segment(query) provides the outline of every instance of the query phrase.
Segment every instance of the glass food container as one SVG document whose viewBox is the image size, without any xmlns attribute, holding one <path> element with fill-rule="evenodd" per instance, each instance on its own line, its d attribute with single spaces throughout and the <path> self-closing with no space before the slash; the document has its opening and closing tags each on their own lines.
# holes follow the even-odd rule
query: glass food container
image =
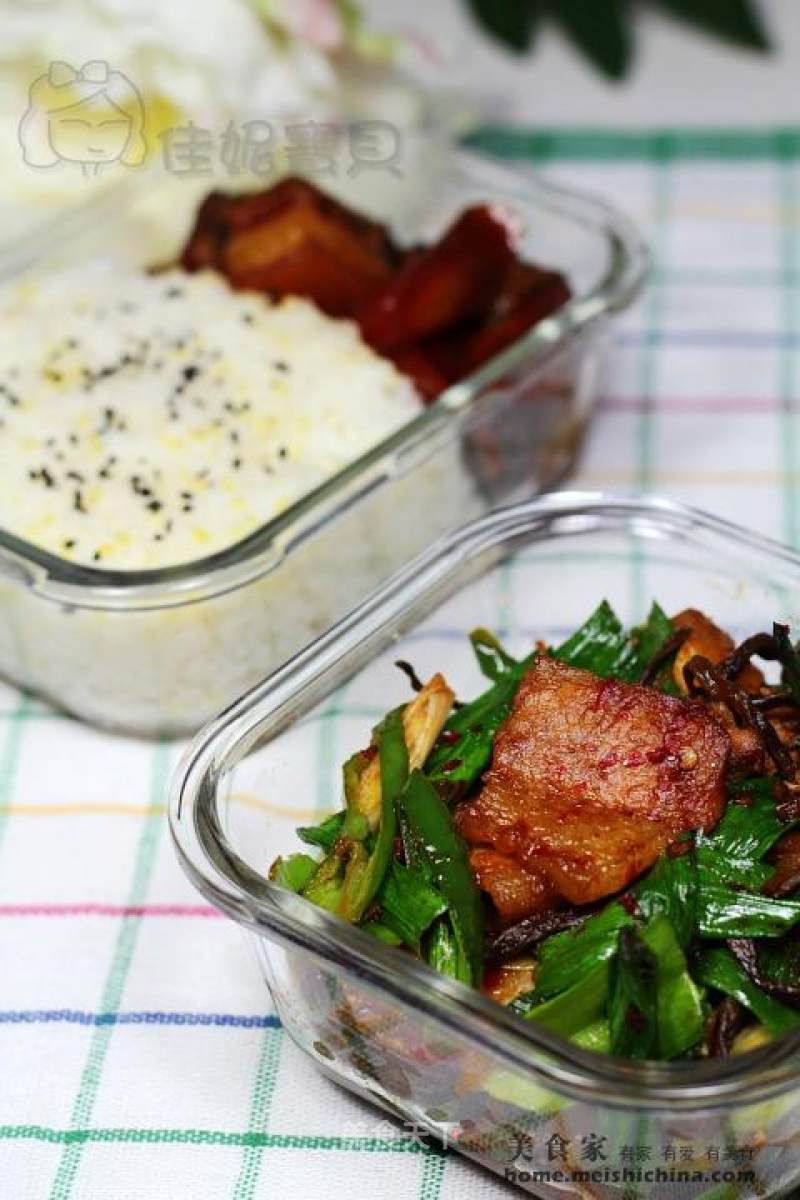
<svg viewBox="0 0 800 1200">
<path fill-rule="evenodd" d="M 665 1064 L 623 1061 L 585 1051 L 509 1013 L 488 999 L 265 880 L 274 856 L 300 847 L 293 829 L 341 806 L 340 766 L 385 711 L 408 698 L 408 683 L 393 661 L 408 659 L 424 678 L 441 669 L 460 695 L 476 695 L 482 685 L 467 642 L 468 630 L 480 624 L 498 632 L 514 654 L 529 649 L 534 638 L 562 639 L 605 595 L 627 624 L 641 619 L 653 596 L 669 611 L 697 605 L 740 638 L 774 619 L 795 623 L 800 616 L 800 556 L 776 543 L 671 502 L 561 493 L 496 511 L 445 537 L 368 598 L 343 621 L 207 726 L 186 753 L 171 795 L 170 821 L 180 860 L 201 892 L 232 919 L 252 929 L 258 958 L 285 1030 L 326 1074 L 417 1128 L 422 1128 L 535 1195 L 550 1198 L 753 1200 L 787 1194 L 800 1182 L 800 1033 L 729 1059 Z"/>
<path fill-rule="evenodd" d="M 388 220 L 401 242 L 429 241 L 469 204 L 489 202 L 511 212 L 520 230 L 522 256 L 565 272 L 573 288 L 573 300 L 463 382 L 451 387 L 404 428 L 241 542 L 207 558 L 176 567 L 135 572 L 76 566 L 0 530 L 0 674 L 87 720 L 140 735 L 176 735 L 192 731 L 341 616 L 403 562 L 465 519 L 553 484 L 574 460 L 595 398 L 599 347 L 610 318 L 632 300 L 642 282 L 647 259 L 636 233 L 624 218 L 592 199 L 472 155 L 457 152 L 433 171 L 424 213 L 402 203 L 393 218 L 390 188 L 381 192 L 386 209 L 372 214 Z M 32 261 L 30 245 L 18 247 L 17 259 L 0 263 L 0 274 L 92 254 L 112 254 L 114 220 L 127 231 L 116 239 L 127 256 L 147 261 L 148 215 L 154 198 L 140 183 L 125 205 L 119 197 L 102 212 L 75 216 L 62 234 L 52 226 Z"/>
</svg>

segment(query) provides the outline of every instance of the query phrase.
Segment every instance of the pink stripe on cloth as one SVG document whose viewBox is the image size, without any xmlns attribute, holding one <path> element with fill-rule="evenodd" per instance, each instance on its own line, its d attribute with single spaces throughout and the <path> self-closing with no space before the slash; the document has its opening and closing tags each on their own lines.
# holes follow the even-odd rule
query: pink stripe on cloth
<svg viewBox="0 0 800 1200">
<path fill-rule="evenodd" d="M 778 400 L 774 397 L 727 397 L 721 396 L 699 397 L 673 396 L 655 396 L 647 406 L 659 410 L 671 410 L 702 414 L 713 414 L 725 412 L 754 413 L 776 412 L 778 408 Z M 605 411 L 630 412 L 641 412 L 645 406 L 645 400 L 640 396 L 604 396 L 599 399 L 598 404 L 599 408 Z"/>
<path fill-rule="evenodd" d="M 96 903 L 71 904 L 65 903 L 41 903 L 39 904 L 0 904 L 0 917 L 68 917 L 72 916 L 147 917 L 214 918 L 223 916 L 220 912 L 211 906 L 199 905 L 148 904 L 136 905 L 116 905 Z"/>
</svg>

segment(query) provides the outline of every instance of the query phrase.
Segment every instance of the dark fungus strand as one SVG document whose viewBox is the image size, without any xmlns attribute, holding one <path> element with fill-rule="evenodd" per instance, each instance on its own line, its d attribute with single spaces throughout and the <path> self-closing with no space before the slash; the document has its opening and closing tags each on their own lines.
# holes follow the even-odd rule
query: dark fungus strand
<svg viewBox="0 0 800 1200">
<path fill-rule="evenodd" d="M 765 695 L 753 697 L 751 701 L 752 706 L 757 709 L 763 711 L 784 708 L 791 708 L 797 706 L 797 702 L 790 691 L 777 691 Z"/>
<path fill-rule="evenodd" d="M 406 675 L 410 682 L 412 688 L 416 693 L 423 689 L 424 685 L 412 665 L 407 660 L 396 660 L 394 665 Z"/>
<path fill-rule="evenodd" d="M 696 655 L 684 666 L 684 675 L 690 695 L 703 694 L 727 707 L 738 725 L 751 727 L 758 735 L 766 752 L 773 762 L 781 779 L 793 779 L 795 769 L 790 752 L 783 744 L 764 711 L 752 705 L 751 697 L 740 689 L 704 656 Z"/>
<path fill-rule="evenodd" d="M 487 965 L 500 965 L 509 961 L 532 948 L 549 936 L 582 924 L 595 911 L 592 907 L 581 910 L 573 908 L 566 908 L 532 914 L 517 923 L 506 928 L 489 940 L 486 949 L 486 957 Z"/>
<path fill-rule="evenodd" d="M 755 942 L 751 939 L 736 938 L 728 940 L 728 948 L 748 975 L 761 990 L 786 1004 L 796 1008 L 800 1008 L 800 984 L 796 985 L 786 984 L 772 980 L 764 976 L 759 968 L 757 948 Z"/>
<path fill-rule="evenodd" d="M 742 1005 L 731 996 L 724 998 L 711 1014 L 706 1029 L 706 1043 L 710 1057 L 727 1057 L 731 1052 L 736 1037 L 746 1023 L 747 1015 Z"/>
<path fill-rule="evenodd" d="M 769 661 L 778 661 L 779 650 L 775 636 L 765 632 L 760 632 L 748 637 L 727 656 L 719 665 L 717 669 L 722 677 L 729 680 L 735 679 L 749 663 L 753 655 Z"/>
<path fill-rule="evenodd" d="M 639 683 L 644 686 L 652 686 L 655 682 L 661 669 L 672 655 L 678 651 L 692 632 L 687 628 L 680 628 L 658 649 L 648 662 L 639 679 Z"/>
<path fill-rule="evenodd" d="M 73 508 L 77 511 L 84 514 L 87 512 L 84 503 L 82 492 L 80 488 L 76 488 L 73 497 Z"/>
</svg>

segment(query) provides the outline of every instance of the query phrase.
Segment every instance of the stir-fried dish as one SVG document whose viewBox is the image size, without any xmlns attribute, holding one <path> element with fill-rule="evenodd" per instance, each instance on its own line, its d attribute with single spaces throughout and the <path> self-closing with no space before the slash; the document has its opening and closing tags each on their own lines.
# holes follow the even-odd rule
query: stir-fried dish
<svg viewBox="0 0 800 1200">
<path fill-rule="evenodd" d="M 740 1053 L 800 1026 L 800 654 L 784 624 L 748 637 L 739 645 L 700 611 L 689 608 L 670 618 L 654 603 L 646 623 L 627 633 L 605 601 L 578 631 L 557 648 L 540 642 L 526 658 L 516 660 L 486 630 L 475 630 L 470 640 L 489 687 L 469 702 L 460 702 L 441 673 L 422 684 L 410 664 L 400 663 L 416 693 L 407 704 L 388 713 L 343 768 L 345 807 L 320 824 L 297 832 L 318 854 L 297 853 L 274 862 L 269 878 L 457 980 L 476 987 L 519 1015 L 589 1049 L 635 1059 L 673 1060 Z M 779 682 L 769 683 L 755 659 Z"/>
</svg>

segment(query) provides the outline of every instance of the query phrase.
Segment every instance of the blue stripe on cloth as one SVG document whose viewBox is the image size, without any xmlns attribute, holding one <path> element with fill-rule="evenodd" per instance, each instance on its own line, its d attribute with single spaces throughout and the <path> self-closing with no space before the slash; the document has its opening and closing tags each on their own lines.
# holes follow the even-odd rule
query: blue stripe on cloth
<svg viewBox="0 0 800 1200">
<path fill-rule="evenodd" d="M 800 346 L 800 334 L 762 332 L 745 330 L 689 330 L 645 329 L 622 331 L 613 337 L 614 345 L 625 347 L 656 344 L 697 347 L 714 350 L 723 348 L 756 349 L 792 349 Z"/>
<path fill-rule="evenodd" d="M 22 1024 L 65 1023 L 91 1026 L 118 1025 L 219 1026 L 245 1028 L 279 1028 L 281 1023 L 278 1017 L 273 1015 L 262 1016 L 219 1013 L 153 1011 L 95 1013 L 81 1010 L 63 1009 L 13 1010 L 0 1011 L 0 1024 Z"/>
</svg>

